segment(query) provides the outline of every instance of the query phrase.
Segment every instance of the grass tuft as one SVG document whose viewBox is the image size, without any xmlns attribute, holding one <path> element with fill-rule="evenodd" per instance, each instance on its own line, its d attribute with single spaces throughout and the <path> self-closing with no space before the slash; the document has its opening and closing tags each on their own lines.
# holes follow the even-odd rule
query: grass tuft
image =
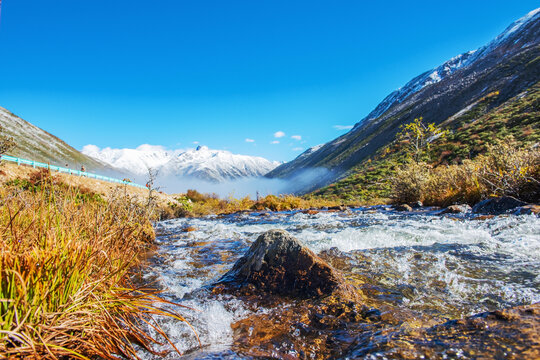
<svg viewBox="0 0 540 360">
<path fill-rule="evenodd" d="M 164 336 L 154 319 L 155 314 L 169 316 L 185 322 L 181 315 L 160 309 L 157 303 L 162 302 L 154 291 L 134 286 L 130 281 L 130 270 L 141 263 L 142 255 L 152 244 L 154 235 L 147 209 L 120 192 L 107 201 L 88 190 L 72 187 L 60 182 L 46 171 L 38 171 L 28 181 L 14 180 L 2 187 L 0 193 L 0 358 L 53 358 L 71 357 L 85 359 L 100 357 L 104 359 L 137 358 L 136 348 L 140 347 L 153 353 L 152 346 L 167 341 L 166 336 L 157 339 L 149 336 L 145 330 L 149 326 Z"/>
</svg>

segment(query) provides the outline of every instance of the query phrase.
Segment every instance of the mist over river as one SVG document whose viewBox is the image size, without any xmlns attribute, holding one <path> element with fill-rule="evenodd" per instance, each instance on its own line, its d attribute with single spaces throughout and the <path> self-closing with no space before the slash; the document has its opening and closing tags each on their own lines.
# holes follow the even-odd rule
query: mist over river
<svg viewBox="0 0 540 360">
<path fill-rule="evenodd" d="M 341 271 L 347 280 L 361 286 L 369 308 L 391 309 L 391 313 L 414 314 L 418 322 L 433 325 L 483 312 L 540 302 L 540 219 L 533 215 L 505 215 L 479 219 L 471 214 L 444 216 L 438 215 L 436 210 L 426 208 L 410 213 L 398 213 L 383 205 L 340 212 L 321 212 L 311 215 L 300 212 L 249 213 L 191 219 L 187 218 L 163 221 L 156 225 L 158 250 L 149 260 L 149 266 L 143 274 L 145 282 L 152 282 L 164 290 L 162 297 L 194 309 L 177 309 L 191 324 L 200 338 L 202 349 L 192 330 L 184 323 L 168 319 L 159 321 L 171 341 L 188 359 L 212 359 L 255 358 L 263 353 L 239 345 L 239 327 L 235 324 L 243 319 L 268 314 L 276 308 L 275 302 L 271 306 L 232 295 L 212 294 L 206 287 L 226 272 L 261 233 L 271 229 L 285 229 Z M 309 339 L 309 331 L 299 325 L 290 329 L 291 342 L 286 338 L 264 356 L 271 357 L 316 358 L 316 351 L 300 350 L 293 345 L 303 337 Z M 352 339 L 361 333 L 353 326 L 332 335 L 338 339 Z M 339 352 L 345 359 L 353 340 L 343 340 Z M 277 307 L 292 308 L 297 305 L 293 300 L 285 300 Z M 381 353 L 372 357 L 385 359 L 385 354 Z M 172 353 L 169 358 L 177 358 L 178 354 Z M 189 226 L 195 231 L 184 231 Z"/>
</svg>

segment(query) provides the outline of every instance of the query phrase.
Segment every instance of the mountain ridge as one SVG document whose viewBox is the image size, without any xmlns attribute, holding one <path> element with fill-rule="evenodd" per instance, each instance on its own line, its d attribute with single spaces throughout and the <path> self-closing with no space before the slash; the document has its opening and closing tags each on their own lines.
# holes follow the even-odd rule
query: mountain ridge
<svg viewBox="0 0 540 360">
<path fill-rule="evenodd" d="M 93 158 L 86 156 L 56 136 L 38 127 L 23 119 L 4 108 L 0 106 L 0 125 L 3 130 L 3 135 L 14 138 L 16 145 L 13 149 L 7 152 L 8 155 L 19 157 L 59 166 L 63 166 L 67 165 L 72 168 L 79 168 L 84 166 L 87 171 L 96 172 L 109 175 L 119 175 L 120 172 L 109 165 Z"/>
<path fill-rule="evenodd" d="M 314 183 L 307 187 L 292 190 L 298 193 L 310 192 L 343 177 L 353 168 L 376 151 L 393 140 L 400 126 L 418 117 L 424 117 L 428 122 L 441 123 L 473 104 L 490 92 L 499 91 L 500 95 L 492 106 L 497 106 L 533 85 L 540 79 L 540 46 L 538 42 L 540 38 L 540 8 L 530 12 L 507 27 L 502 33 L 489 43 L 475 51 L 470 51 L 453 58 L 438 67 L 423 73 L 409 81 L 405 86 L 391 93 L 369 114 L 355 125 L 351 131 L 327 143 L 309 155 L 302 154 L 294 160 L 278 167 L 269 173 L 267 177 L 293 180 L 307 169 L 324 168 L 329 170 Z"/>
</svg>

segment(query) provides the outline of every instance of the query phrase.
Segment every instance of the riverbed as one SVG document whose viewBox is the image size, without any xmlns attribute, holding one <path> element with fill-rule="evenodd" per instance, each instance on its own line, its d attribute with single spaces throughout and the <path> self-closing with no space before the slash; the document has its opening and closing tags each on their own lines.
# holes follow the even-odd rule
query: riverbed
<svg viewBox="0 0 540 360">
<path fill-rule="evenodd" d="M 169 301 L 191 307 L 177 309 L 191 325 L 197 334 L 185 323 L 168 319 L 158 320 L 171 341 L 188 359 L 217 359 L 254 358 L 263 353 L 261 349 L 252 352 L 245 344 L 239 346 L 239 321 L 275 312 L 276 304 L 254 303 L 233 295 L 214 294 L 207 288 L 229 269 L 261 233 L 271 229 L 285 229 L 334 266 L 352 283 L 362 285 L 368 307 L 391 309 L 394 313 L 418 314 L 417 321 L 430 325 L 483 312 L 540 302 L 540 219 L 533 215 L 504 215 L 487 218 L 469 214 L 441 216 L 436 209 L 422 208 L 412 212 L 395 212 L 390 207 L 378 206 L 338 212 L 319 212 L 315 214 L 288 212 L 247 213 L 191 219 L 178 219 L 159 222 L 156 226 L 158 250 L 149 260 L 149 265 L 144 274 L 145 281 L 163 289 L 162 296 Z M 264 348 L 268 357 L 315 358 L 309 351 L 295 349 L 295 342 L 284 341 L 273 349 Z M 297 306 L 286 301 L 276 306 L 285 308 Z M 291 338 L 294 334 L 299 329 L 291 329 Z M 177 358 L 178 354 L 171 354 L 169 358 Z"/>
</svg>

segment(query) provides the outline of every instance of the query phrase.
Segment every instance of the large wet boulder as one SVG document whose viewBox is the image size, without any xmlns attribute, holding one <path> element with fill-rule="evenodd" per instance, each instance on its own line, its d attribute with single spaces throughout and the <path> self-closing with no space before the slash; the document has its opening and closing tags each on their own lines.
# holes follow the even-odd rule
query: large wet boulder
<svg viewBox="0 0 540 360">
<path fill-rule="evenodd" d="M 342 275 L 315 254 L 299 241 L 284 230 L 270 230 L 259 236 L 244 256 L 237 261 L 231 270 L 227 273 L 217 282 L 216 286 L 225 286 L 230 289 L 247 289 L 253 292 L 266 293 L 303 298 L 321 297 L 331 295 L 335 295 L 345 299 L 356 300 L 358 296 L 353 286 L 346 283 Z"/>
<path fill-rule="evenodd" d="M 500 197 L 488 199 L 482 201 L 476 204 L 472 209 L 472 213 L 486 214 L 497 215 L 505 213 L 509 210 L 515 209 L 515 208 L 527 205 L 528 204 L 515 198 L 508 196 Z"/>
</svg>

